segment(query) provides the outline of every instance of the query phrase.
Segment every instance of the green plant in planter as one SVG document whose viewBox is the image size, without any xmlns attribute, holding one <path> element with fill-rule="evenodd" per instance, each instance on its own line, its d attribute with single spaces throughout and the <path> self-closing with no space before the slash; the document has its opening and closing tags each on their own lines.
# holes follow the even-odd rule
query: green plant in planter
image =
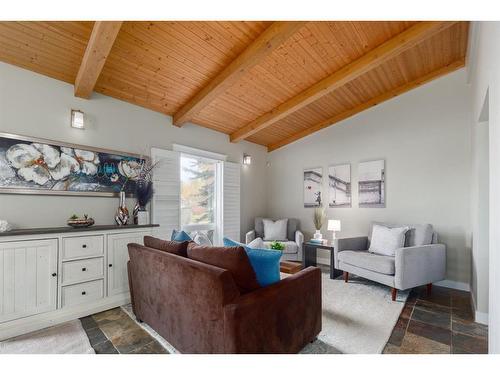
<svg viewBox="0 0 500 375">
<path fill-rule="evenodd" d="M 285 249 L 285 245 L 284 244 L 277 241 L 273 241 L 270 246 L 271 249 L 276 250 L 283 251 Z"/>
</svg>

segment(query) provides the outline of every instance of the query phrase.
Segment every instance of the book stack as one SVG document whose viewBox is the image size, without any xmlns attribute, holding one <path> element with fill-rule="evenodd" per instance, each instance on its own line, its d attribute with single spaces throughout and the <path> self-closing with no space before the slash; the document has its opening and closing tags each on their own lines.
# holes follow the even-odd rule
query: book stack
<svg viewBox="0 0 500 375">
<path fill-rule="evenodd" d="M 308 241 L 313 244 L 324 245 L 328 245 L 328 240 L 326 239 L 315 239 L 313 238 Z"/>
</svg>

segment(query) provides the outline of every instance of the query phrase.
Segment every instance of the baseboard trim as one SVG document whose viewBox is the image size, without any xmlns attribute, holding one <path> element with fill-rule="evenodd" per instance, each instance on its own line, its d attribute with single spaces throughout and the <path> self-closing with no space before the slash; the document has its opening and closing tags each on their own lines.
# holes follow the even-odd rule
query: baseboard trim
<svg viewBox="0 0 500 375">
<path fill-rule="evenodd" d="M 487 325 L 489 324 L 489 320 L 488 313 L 486 313 L 475 310 L 475 322 L 478 323 L 482 324 Z"/>
<path fill-rule="evenodd" d="M 470 292 L 470 286 L 468 283 L 445 279 L 441 281 L 433 283 L 434 285 L 453 289 L 465 291 Z"/>
</svg>

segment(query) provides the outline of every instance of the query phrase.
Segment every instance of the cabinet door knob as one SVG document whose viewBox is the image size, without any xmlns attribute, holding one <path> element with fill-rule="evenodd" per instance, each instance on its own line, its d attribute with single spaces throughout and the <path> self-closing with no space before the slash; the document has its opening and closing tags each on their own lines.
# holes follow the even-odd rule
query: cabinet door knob
<svg viewBox="0 0 500 375">
<path fill-rule="evenodd" d="M 82 269 L 83 273 L 84 272 L 87 270 L 84 266 Z"/>
<path fill-rule="evenodd" d="M 58 275 L 56 273 L 52 273 L 52 277 L 56 277 Z"/>
<path fill-rule="evenodd" d="M 112 264 L 109 264 L 108 267 L 112 267 Z"/>
<path fill-rule="evenodd" d="M 88 245 L 84 244 L 83 243 L 82 248 L 86 248 L 87 246 Z"/>
<path fill-rule="evenodd" d="M 81 294 L 83 295 L 86 295 L 86 292 L 84 291 L 83 290 Z"/>
</svg>

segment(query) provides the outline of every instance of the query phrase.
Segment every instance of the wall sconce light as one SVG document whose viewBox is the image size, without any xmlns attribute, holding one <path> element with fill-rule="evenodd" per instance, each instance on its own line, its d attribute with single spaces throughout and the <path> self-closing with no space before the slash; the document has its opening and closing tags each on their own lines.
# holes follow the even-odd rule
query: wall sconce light
<svg viewBox="0 0 500 375">
<path fill-rule="evenodd" d="M 78 129 L 84 129 L 85 125 L 84 112 L 77 110 L 72 109 L 71 112 L 71 127 Z"/>
<path fill-rule="evenodd" d="M 244 154 L 243 157 L 243 164 L 246 165 L 250 165 L 251 163 L 251 156 L 247 154 Z"/>
</svg>

